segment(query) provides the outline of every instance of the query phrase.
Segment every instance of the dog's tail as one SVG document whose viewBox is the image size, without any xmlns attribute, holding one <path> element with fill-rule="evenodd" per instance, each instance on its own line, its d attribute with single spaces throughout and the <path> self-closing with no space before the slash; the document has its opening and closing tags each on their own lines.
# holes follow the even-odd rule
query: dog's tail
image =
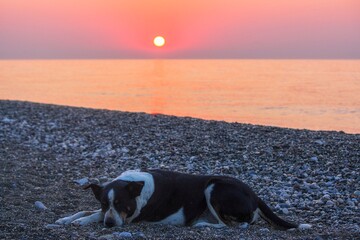
<svg viewBox="0 0 360 240">
<path fill-rule="evenodd" d="M 265 202 L 258 198 L 258 206 L 260 210 L 260 214 L 261 218 L 262 218 L 274 227 L 274 228 L 282 230 L 286 230 L 295 228 L 300 229 L 307 229 L 311 228 L 311 224 L 296 224 L 288 222 L 284 220 L 279 217 L 267 206 Z"/>
</svg>

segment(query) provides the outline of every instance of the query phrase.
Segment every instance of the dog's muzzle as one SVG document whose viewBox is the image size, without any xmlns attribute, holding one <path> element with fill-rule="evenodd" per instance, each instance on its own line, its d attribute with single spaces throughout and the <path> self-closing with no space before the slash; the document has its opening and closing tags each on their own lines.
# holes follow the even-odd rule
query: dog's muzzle
<svg viewBox="0 0 360 240">
<path fill-rule="evenodd" d="M 106 220 L 105 218 L 104 224 L 105 226 L 110 228 L 116 225 L 116 221 L 112 218 L 107 218 Z"/>
<path fill-rule="evenodd" d="M 107 227 L 121 226 L 125 223 L 126 217 L 127 215 L 124 213 L 123 212 L 120 214 L 117 213 L 116 210 L 110 209 L 110 210 L 106 212 L 104 219 L 104 225 Z"/>
</svg>

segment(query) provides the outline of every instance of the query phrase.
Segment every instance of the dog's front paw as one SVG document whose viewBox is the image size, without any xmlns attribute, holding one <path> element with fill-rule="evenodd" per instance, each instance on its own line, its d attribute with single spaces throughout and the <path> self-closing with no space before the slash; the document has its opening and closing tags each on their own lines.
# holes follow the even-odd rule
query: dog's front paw
<svg viewBox="0 0 360 240">
<path fill-rule="evenodd" d="M 75 225 L 76 226 L 83 226 L 93 222 L 94 221 L 89 221 L 89 218 L 87 217 L 84 217 L 77 219 L 71 222 L 71 224 Z"/>
<path fill-rule="evenodd" d="M 70 217 L 66 217 L 58 219 L 55 223 L 61 225 L 65 225 L 69 224 L 74 220 Z"/>
</svg>

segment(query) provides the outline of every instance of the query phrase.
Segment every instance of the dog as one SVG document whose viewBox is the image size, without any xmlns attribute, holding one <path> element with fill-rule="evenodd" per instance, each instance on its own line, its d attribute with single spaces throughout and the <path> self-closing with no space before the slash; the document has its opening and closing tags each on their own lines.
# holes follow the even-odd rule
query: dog
<svg viewBox="0 0 360 240">
<path fill-rule="evenodd" d="M 125 172 L 110 182 L 103 185 L 91 184 L 87 185 L 85 189 L 91 188 L 95 197 L 101 204 L 101 209 L 94 211 L 83 211 L 56 221 L 57 224 L 71 224 L 84 225 L 101 221 L 106 227 L 121 226 L 128 223 L 145 222 L 164 224 L 220 228 L 236 222 L 244 222 L 252 224 L 260 217 L 266 221 L 274 228 L 283 230 L 292 229 L 307 229 L 312 227 L 308 224 L 299 224 L 291 223 L 280 218 L 253 192 L 249 186 L 237 179 L 225 176 L 196 175 L 160 170 L 137 171 L 131 170 Z"/>
</svg>

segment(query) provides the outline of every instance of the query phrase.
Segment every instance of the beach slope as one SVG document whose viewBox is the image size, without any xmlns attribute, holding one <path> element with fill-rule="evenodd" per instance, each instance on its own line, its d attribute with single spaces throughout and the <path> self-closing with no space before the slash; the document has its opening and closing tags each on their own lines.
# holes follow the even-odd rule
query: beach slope
<svg viewBox="0 0 360 240">
<path fill-rule="evenodd" d="M 137 239 L 250 239 L 353 239 L 360 234 L 360 185 L 359 181 L 360 163 L 360 135 L 340 132 L 299 130 L 167 116 L 90 109 L 0 100 L 0 209 L 0 239 L 118 239 L 127 235 Z M 83 210 L 99 209 L 99 205 L 90 191 L 82 190 L 80 185 L 89 181 L 105 182 L 128 169 L 159 168 L 197 174 L 222 174 L 236 177 L 249 184 L 259 195 L 279 216 L 295 222 L 312 224 L 313 228 L 309 230 L 280 231 L 271 229 L 266 222 L 260 221 L 254 225 L 236 225 L 221 229 L 182 227 L 145 224 L 133 224 L 106 230 L 100 223 L 83 227 L 53 225 L 58 218 Z"/>
</svg>

